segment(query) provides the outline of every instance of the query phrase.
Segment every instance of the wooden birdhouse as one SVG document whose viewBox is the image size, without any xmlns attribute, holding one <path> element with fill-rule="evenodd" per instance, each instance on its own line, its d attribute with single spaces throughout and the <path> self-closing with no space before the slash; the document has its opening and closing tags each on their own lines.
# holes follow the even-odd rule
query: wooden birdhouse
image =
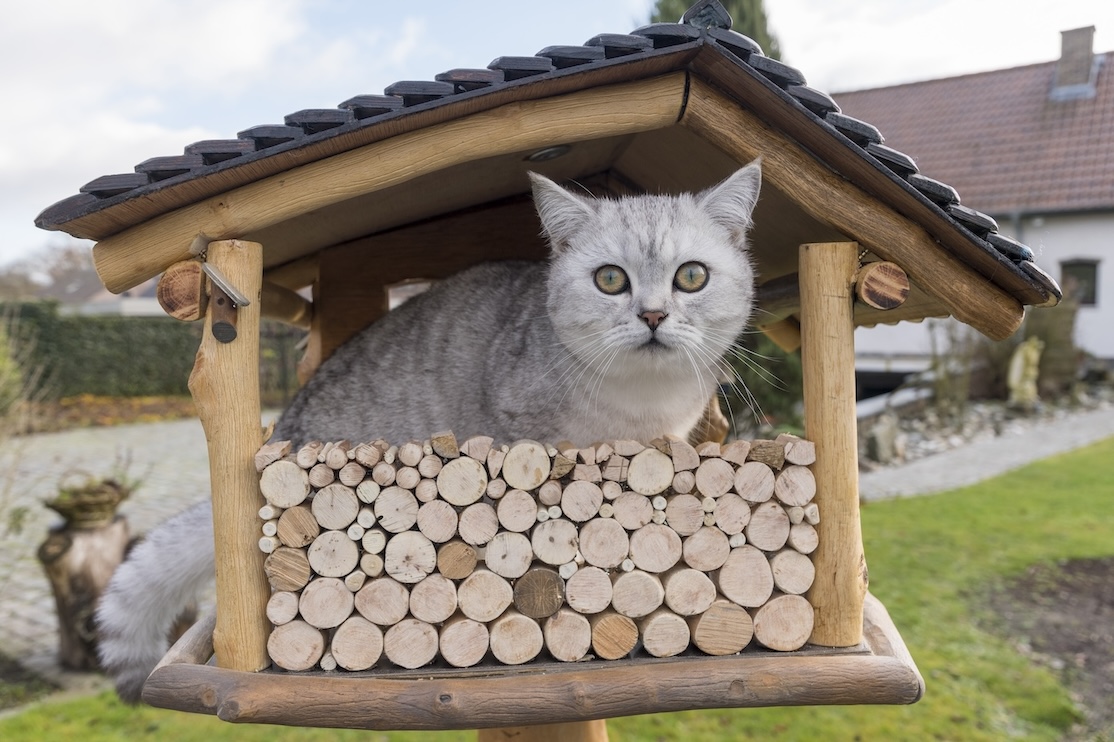
<svg viewBox="0 0 1114 742">
<path fill-rule="evenodd" d="M 858 507 L 853 334 L 855 327 L 951 315 L 997 340 L 1019 328 L 1026 306 L 1055 305 L 1061 292 L 1025 246 L 997 233 L 993 220 L 960 204 L 956 190 L 919 172 L 913 158 L 887 147 L 875 126 L 843 115 L 830 97 L 736 31 L 718 1 L 700 0 L 678 24 L 651 24 L 627 34 L 602 33 L 579 46 L 548 46 L 531 57 L 498 57 L 485 70 L 453 69 L 430 81 L 403 81 L 327 110 L 298 110 L 279 124 L 246 129 L 234 139 L 196 142 L 179 154 L 146 160 L 131 173 L 100 177 L 40 214 L 37 225 L 95 241 L 94 264 L 106 287 L 119 293 L 161 273 L 167 310 L 182 319 L 204 319 L 206 330 L 190 385 L 209 438 L 218 567 L 218 616 L 196 625 L 148 679 L 144 697 L 150 703 L 239 721 L 378 729 L 484 728 L 563 723 L 562 734 L 602 739 L 598 720 L 617 715 L 731 706 L 916 702 L 924 690 L 921 677 L 881 604 L 868 594 Z M 784 347 L 802 349 L 807 440 L 787 438 L 732 446 L 675 441 L 609 442 L 586 452 L 556 449 L 556 441 L 504 450 L 488 439 L 438 439 L 320 446 L 309 452 L 275 446 L 259 453 L 258 325 L 261 314 L 308 330 L 305 376 L 355 333 L 388 311 L 388 290 L 408 280 L 437 280 L 480 261 L 545 257 L 526 172 L 577 182 L 601 194 L 696 191 L 761 157 L 764 183 L 752 234 L 761 328 Z M 518 550 L 523 569 L 477 594 L 496 605 L 465 626 L 437 602 L 475 576 L 476 553 L 441 554 L 449 544 Z M 377 570 L 396 577 L 410 595 L 393 619 L 364 620 L 343 649 L 337 619 L 307 620 L 340 585 L 352 616 Z M 348 556 L 328 566 L 282 540 L 280 516 L 311 498 L 327 513 L 300 527 L 305 547 L 326 530 Z M 435 541 L 412 520 L 384 530 L 372 503 L 391 487 L 406 491 L 394 513 L 434 502 L 451 523 Z M 657 613 L 677 565 L 689 567 L 692 593 L 711 593 L 699 608 Z M 629 608 L 569 588 L 577 574 L 592 567 L 612 591 L 630 574 Z M 544 526 L 582 545 L 566 554 L 531 552 L 525 533 Z M 413 580 L 390 570 L 391 544 L 427 567 Z M 501 471 L 508 457 L 527 457 L 544 476 L 519 482 Z M 642 551 L 635 534 L 652 524 L 676 555 Z M 713 556 L 682 564 L 683 548 L 704 527 Z M 446 653 L 437 644 L 453 631 L 488 637 L 477 657 L 464 638 Z M 371 651 L 394 630 L 396 648 L 435 647 L 433 656 Z M 344 670 L 346 658 L 352 644 L 375 655 L 367 669 Z M 495 507 L 509 489 L 528 495 L 508 510 L 509 530 Z M 268 652 L 269 638 L 290 625 L 281 663 Z M 433 573 L 441 578 L 422 592 L 422 619 L 412 615 L 418 583 Z M 786 596 L 784 618 L 759 617 L 765 606 Z M 385 612 L 394 598 L 386 587 L 368 601 Z M 782 636 L 743 643 L 782 620 Z M 618 554 L 604 554 L 614 539 L 628 540 Z M 747 527 L 768 522 L 775 536 Z M 499 631 L 510 648 L 494 652 Z M 565 639 L 545 644 L 542 629 Z M 508 603 L 490 596 L 510 590 Z"/>
</svg>

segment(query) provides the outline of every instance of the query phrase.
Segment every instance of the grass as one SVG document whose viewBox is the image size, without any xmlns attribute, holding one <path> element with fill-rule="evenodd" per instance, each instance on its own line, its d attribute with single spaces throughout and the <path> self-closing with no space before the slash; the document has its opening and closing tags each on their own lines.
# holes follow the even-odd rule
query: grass
<svg viewBox="0 0 1114 742">
<path fill-rule="evenodd" d="M 1114 473 L 1114 438 L 1079 451 L 1038 462 L 1018 471 L 969 488 L 930 497 L 873 503 L 863 508 L 863 528 L 871 574 L 871 589 L 887 606 L 925 678 L 928 692 L 920 703 L 906 707 L 831 707 L 687 712 L 617 719 L 608 723 L 612 741 L 682 739 L 686 742 L 750 739 L 773 740 L 1057 740 L 1080 718 L 1057 674 L 1031 662 L 1014 650 L 1007 638 L 994 633 L 995 620 L 979 596 L 1032 564 L 1114 555 L 1114 500 L 1110 496 Z M 0 740 L 22 740 L 82 738 L 86 742 L 154 737 L 178 740 L 370 740 L 451 742 L 475 738 L 471 733 L 382 733 L 233 726 L 208 718 L 146 708 L 124 708 L 109 694 L 72 701 L 42 704 L 0 722 Z"/>
</svg>

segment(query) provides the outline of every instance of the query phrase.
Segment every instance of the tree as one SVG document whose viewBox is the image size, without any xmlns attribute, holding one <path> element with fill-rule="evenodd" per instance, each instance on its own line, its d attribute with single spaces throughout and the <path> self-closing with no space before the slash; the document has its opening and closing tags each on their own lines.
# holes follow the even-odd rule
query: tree
<svg viewBox="0 0 1114 742">
<path fill-rule="evenodd" d="M 780 60 L 780 52 L 777 38 L 768 29 L 766 14 L 762 0 L 720 0 L 733 20 L 732 29 L 752 39 L 760 45 L 767 56 Z M 696 0 L 656 0 L 651 22 L 677 22 Z"/>
</svg>

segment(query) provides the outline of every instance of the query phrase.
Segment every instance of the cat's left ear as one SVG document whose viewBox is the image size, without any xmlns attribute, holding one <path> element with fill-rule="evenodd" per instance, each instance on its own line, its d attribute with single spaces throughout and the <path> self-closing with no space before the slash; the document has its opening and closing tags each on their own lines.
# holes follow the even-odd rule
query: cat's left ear
<svg viewBox="0 0 1114 742">
<path fill-rule="evenodd" d="M 745 232 L 752 224 L 752 214 L 758 200 L 761 184 L 761 162 L 760 157 L 738 171 L 716 186 L 700 194 L 699 203 L 715 220 L 732 231 L 740 230 Z"/>
<path fill-rule="evenodd" d="M 594 213 L 589 200 L 576 196 L 546 177 L 532 172 L 528 173 L 532 183 L 534 202 L 544 231 L 548 237 L 554 250 L 560 250 L 567 246 L 572 237 L 591 219 Z"/>
</svg>

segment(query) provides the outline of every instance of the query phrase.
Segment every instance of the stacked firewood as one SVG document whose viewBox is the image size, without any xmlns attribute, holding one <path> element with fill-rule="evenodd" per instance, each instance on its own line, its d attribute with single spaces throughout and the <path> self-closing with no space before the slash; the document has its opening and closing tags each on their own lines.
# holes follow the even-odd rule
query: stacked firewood
<svg viewBox="0 0 1114 742">
<path fill-rule="evenodd" d="M 648 445 L 623 440 L 582 448 L 525 441 L 497 447 L 489 437 L 473 437 L 461 443 L 448 431 L 423 442 L 311 443 L 295 450 L 288 441 L 267 443 L 256 456 L 263 496 L 261 549 L 269 555 L 264 566 L 273 591 L 266 613 L 274 626 L 268 645 L 273 664 L 288 670 L 330 669 L 365 670 L 385 660 L 396 667 L 419 668 L 439 659 L 452 667 L 471 667 L 490 655 L 500 664 L 517 665 L 545 655 L 569 663 L 587 658 L 616 659 L 639 653 L 666 658 L 694 649 L 713 656 L 738 653 L 751 642 L 782 652 L 801 648 L 812 633 L 813 609 L 803 596 L 814 580 L 810 555 L 817 545 L 813 443 L 795 437 L 692 446 L 679 438 L 658 439 Z"/>
</svg>

